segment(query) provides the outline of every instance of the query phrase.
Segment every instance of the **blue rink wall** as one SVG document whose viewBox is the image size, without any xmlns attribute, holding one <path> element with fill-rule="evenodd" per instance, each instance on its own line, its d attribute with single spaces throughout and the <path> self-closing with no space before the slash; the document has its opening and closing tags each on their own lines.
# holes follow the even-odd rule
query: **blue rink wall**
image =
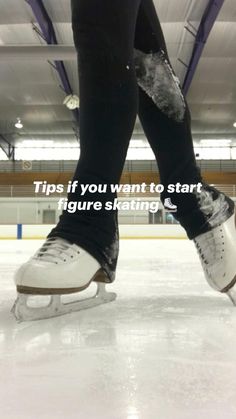
<svg viewBox="0 0 236 419">
<path fill-rule="evenodd" d="M 179 225 L 137 225 L 133 224 L 131 225 L 123 225 L 123 224 L 119 226 L 120 238 L 127 239 L 186 239 L 187 237 L 185 232 L 183 228 Z M 0 225 L 0 239 L 44 239 L 49 233 L 54 226 L 55 225 L 41 225 L 14 224 L 12 225 Z"/>
</svg>

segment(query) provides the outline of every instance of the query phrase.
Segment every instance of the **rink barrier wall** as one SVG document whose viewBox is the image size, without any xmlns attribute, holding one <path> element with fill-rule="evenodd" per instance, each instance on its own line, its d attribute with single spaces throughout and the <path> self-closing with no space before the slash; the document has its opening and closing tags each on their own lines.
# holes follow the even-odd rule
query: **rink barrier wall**
<svg viewBox="0 0 236 419">
<path fill-rule="evenodd" d="M 187 237 L 185 232 L 180 225 L 129 225 L 119 225 L 120 237 L 122 239 L 186 239 Z M 16 225 L 0 225 L 0 239 L 43 239 L 47 238 L 46 237 L 54 226 L 55 225 L 34 225 L 18 224 Z"/>
</svg>

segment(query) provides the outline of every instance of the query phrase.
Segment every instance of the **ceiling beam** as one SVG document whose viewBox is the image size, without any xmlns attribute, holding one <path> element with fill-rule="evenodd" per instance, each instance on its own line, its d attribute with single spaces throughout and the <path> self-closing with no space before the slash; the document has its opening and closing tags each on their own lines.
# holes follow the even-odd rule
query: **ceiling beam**
<svg viewBox="0 0 236 419">
<path fill-rule="evenodd" d="M 209 0 L 209 1 L 199 26 L 195 41 L 192 55 L 188 69 L 185 78 L 183 86 L 183 90 L 186 96 L 188 92 L 196 71 L 199 62 L 201 57 L 208 38 L 220 11 L 224 3 L 224 0 Z"/>
<path fill-rule="evenodd" d="M 58 45 L 57 40 L 52 21 L 51 20 L 44 5 L 42 0 L 26 0 L 33 12 L 38 23 L 43 36 L 45 40 L 48 45 Z M 63 61 L 59 61 L 55 60 L 55 67 L 58 73 L 64 90 L 67 95 L 73 94 L 73 91 L 71 87 L 70 83 Z M 78 124 L 79 122 L 79 112 L 77 108 L 76 110 L 72 111 Z"/>
<path fill-rule="evenodd" d="M 0 136 L 0 147 L 4 152 L 10 161 L 15 159 L 15 147 L 11 145 L 11 144 L 1 133 Z"/>
<path fill-rule="evenodd" d="M 50 60 L 56 61 L 59 60 L 64 60 L 64 61 L 68 60 L 72 61 L 77 59 L 76 51 L 74 46 L 55 45 L 27 46 L 16 46 L 10 45 L 12 46 L 0 46 L 0 56 L 6 61 L 10 61 L 35 60 L 43 61 Z"/>
</svg>

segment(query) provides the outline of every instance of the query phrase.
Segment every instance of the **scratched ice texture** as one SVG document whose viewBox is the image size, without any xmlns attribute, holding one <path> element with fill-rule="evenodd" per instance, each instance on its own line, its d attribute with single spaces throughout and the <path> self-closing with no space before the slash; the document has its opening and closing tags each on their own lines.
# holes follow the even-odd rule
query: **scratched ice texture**
<svg viewBox="0 0 236 419">
<path fill-rule="evenodd" d="M 10 312 L 15 296 L 13 277 L 14 270 L 35 251 L 42 242 L 36 241 L 0 241 L 1 262 L 0 275 L 1 282 L 0 305 L 0 395 L 1 417 L 5 419 L 30 419 L 34 418 L 57 419 L 152 419 L 236 419 L 236 311 L 227 297 L 211 289 L 205 281 L 199 260 L 192 243 L 186 240 L 123 240 L 121 246 L 116 281 L 107 287 L 118 293 L 117 301 L 93 309 L 48 320 L 17 324 Z M 84 295 L 94 291 L 93 285 Z"/>
</svg>

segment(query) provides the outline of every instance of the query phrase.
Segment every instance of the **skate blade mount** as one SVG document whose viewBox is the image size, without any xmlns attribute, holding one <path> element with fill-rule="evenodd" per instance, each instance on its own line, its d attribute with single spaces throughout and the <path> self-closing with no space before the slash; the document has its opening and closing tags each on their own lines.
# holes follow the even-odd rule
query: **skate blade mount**
<svg viewBox="0 0 236 419">
<path fill-rule="evenodd" d="M 106 289 L 106 284 L 102 283 L 97 283 L 97 290 L 96 294 L 92 297 L 81 300 L 63 303 L 61 299 L 61 295 L 54 295 L 50 296 L 50 300 L 48 305 L 43 307 L 30 307 L 27 303 L 28 298 L 33 296 L 19 293 L 15 302 L 11 310 L 15 317 L 18 322 L 31 321 L 38 320 L 47 319 L 82 310 L 95 307 L 96 306 L 116 300 L 117 295 L 115 293 L 107 292 Z"/>
<path fill-rule="evenodd" d="M 227 293 L 227 294 L 234 306 L 236 306 L 236 291 L 235 286 L 231 288 Z"/>
</svg>

